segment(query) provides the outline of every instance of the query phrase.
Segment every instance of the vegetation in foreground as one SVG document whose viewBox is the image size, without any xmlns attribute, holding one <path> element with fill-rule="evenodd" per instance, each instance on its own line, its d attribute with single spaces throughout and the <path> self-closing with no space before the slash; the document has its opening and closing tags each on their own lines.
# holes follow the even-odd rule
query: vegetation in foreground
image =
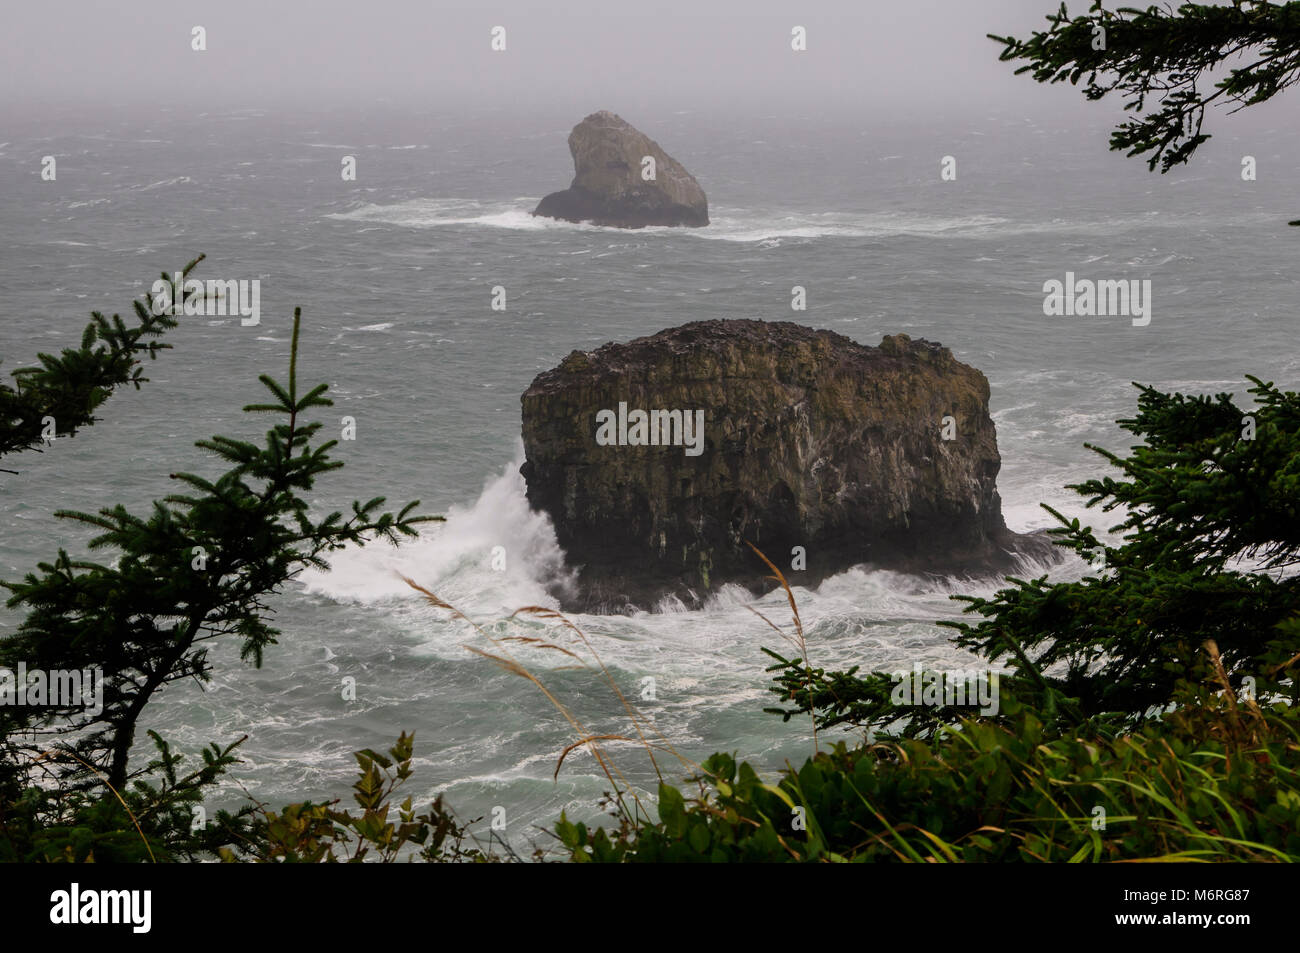
<svg viewBox="0 0 1300 953">
<path fill-rule="evenodd" d="M 1077 582 L 1014 579 L 990 599 L 966 598 L 975 621 L 954 623 L 956 645 L 1008 670 L 996 715 L 956 707 L 899 705 L 888 673 L 828 672 L 814 666 L 792 594 L 789 657 L 770 650 L 777 716 L 810 718 L 812 756 L 769 782 L 727 753 L 692 766 L 627 700 L 585 634 L 554 612 L 530 606 L 518 613 L 551 621 L 557 638 L 495 637 L 477 653 L 542 690 L 575 731 L 555 770 L 578 748 L 591 752 L 610 784 L 611 824 L 597 829 L 559 819 L 553 848 L 536 855 L 579 861 L 925 861 L 1300 860 L 1296 663 L 1300 661 L 1295 568 L 1300 555 L 1300 397 L 1251 377 L 1254 407 L 1238 407 L 1231 395 L 1187 396 L 1141 387 L 1136 417 L 1119 423 L 1142 440 L 1125 456 L 1095 448 L 1118 473 L 1073 488 L 1103 512 L 1120 511 L 1118 545 L 1059 515 L 1058 542 L 1103 568 Z M 220 436 L 199 444 L 231 467 L 215 480 L 177 473 L 186 493 L 158 502 L 148 519 L 114 506 L 94 514 L 56 514 L 100 529 L 91 546 L 117 553 L 111 565 L 58 557 L 10 588 L 9 606 L 27 611 L 17 634 L 0 641 L 0 664 L 103 670 L 108 680 L 104 710 L 92 716 L 72 706 L 0 707 L 0 861 L 170 861 L 209 858 L 279 862 L 516 860 L 508 844 L 480 844 L 438 797 L 423 814 L 396 793 L 411 776 L 413 737 L 403 734 L 388 752 L 359 751 L 354 810 L 306 802 L 275 811 L 258 804 L 193 823 L 205 794 L 237 763 L 237 742 L 211 745 L 193 770 L 153 731 L 156 755 L 142 766 L 129 760 L 143 706 L 173 680 L 210 677 L 206 642 L 234 638 L 253 665 L 275 641 L 267 600 L 298 572 L 344 544 L 415 535 L 414 503 L 391 515 L 381 497 L 313 522 L 303 495 L 337 463 L 305 415 L 328 404 L 324 384 L 300 394 L 296 383 L 297 313 L 287 388 L 263 376 L 273 402 L 245 408 L 282 416 L 261 446 Z M 1093 101 L 1119 91 L 1132 118 L 1117 128 L 1110 144 L 1165 170 L 1187 161 L 1204 141 L 1205 109 L 1219 99 L 1243 108 L 1263 102 L 1300 79 L 1300 3 L 1239 2 L 1109 11 L 1096 1 L 1084 16 L 1070 17 L 1063 4 L 1029 40 L 993 36 L 1039 83 L 1080 82 Z M 81 343 L 0 385 L 0 456 L 38 450 L 85 427 L 117 386 L 143 384 L 138 357 L 167 348 L 158 339 L 175 324 L 137 304 L 135 326 L 96 314 Z M 515 650 L 564 653 L 602 677 L 623 702 L 627 724 L 606 732 L 585 724 L 515 654 Z M 656 805 L 628 784 L 603 742 L 639 743 L 661 778 Z M 662 779 L 664 754 L 695 772 L 688 793 Z M 821 745 L 822 734 L 861 729 L 864 740 Z M 464 620 L 432 592 L 423 598 Z"/>
<path fill-rule="evenodd" d="M 587 635 L 558 613 L 533 605 L 515 615 L 545 623 L 547 635 L 497 635 L 472 626 L 489 644 L 469 649 L 541 690 L 575 733 L 555 771 L 577 750 L 589 751 L 609 782 L 609 824 L 592 828 L 561 817 L 533 858 L 581 861 L 1090 861 L 1156 859 L 1285 860 L 1300 858 L 1300 721 L 1294 668 L 1300 657 L 1293 575 L 1300 539 L 1293 503 L 1300 474 L 1300 397 L 1253 378 L 1254 407 L 1238 408 L 1229 395 L 1190 397 L 1141 388 L 1138 416 L 1121 424 L 1143 440 L 1127 457 L 1097 450 L 1120 474 L 1075 486 L 1091 506 L 1122 510 L 1121 543 L 1105 544 L 1087 527 L 1061 516 L 1057 542 L 1106 567 L 1073 583 L 1014 579 L 990 599 L 963 597 L 977 622 L 956 624 L 955 644 L 1006 670 L 996 714 L 958 706 L 898 704 L 889 673 L 828 672 L 816 667 L 793 594 L 780 571 L 757 551 L 789 598 L 790 626 L 764 621 L 791 644 L 785 655 L 770 650 L 777 717 L 808 717 L 812 757 L 768 781 L 732 754 L 716 753 L 699 765 L 682 756 L 626 696 Z M 236 637 L 244 660 L 257 666 L 275 638 L 265 601 L 298 571 L 345 543 L 415 534 L 414 502 L 393 516 L 380 498 L 314 521 L 301 494 L 336 467 L 308 414 L 328 404 L 323 384 L 302 393 L 297 384 L 298 322 L 296 313 L 287 388 L 263 375 L 274 402 L 244 409 L 281 415 L 262 446 L 221 436 L 198 444 L 233 467 L 215 480 L 179 472 L 189 492 L 158 503 L 147 520 L 114 506 L 95 514 L 57 514 L 101 529 L 91 546 L 118 554 L 111 564 L 59 558 L 7 588 L 27 615 L 16 633 L 0 642 L 0 666 L 104 670 L 106 703 L 93 715 L 67 704 L 0 708 L 0 859 L 15 861 L 172 861 L 211 858 L 280 862 L 520 860 L 511 845 L 489 834 L 485 843 L 438 798 L 423 811 L 396 792 L 412 775 L 413 737 L 404 733 L 387 753 L 360 751 L 352 808 L 309 801 L 275 810 L 256 803 L 194 824 L 205 794 L 236 764 L 239 743 L 211 744 L 194 770 L 154 731 L 155 756 L 143 766 L 130 764 L 135 728 L 146 703 L 178 678 L 210 678 L 206 642 Z M 619 699 L 626 719 L 608 730 L 588 724 L 551 691 L 527 660 L 539 653 L 560 654 L 599 677 Z M 661 780 L 655 799 L 630 785 L 609 750 L 610 741 L 639 745 Z M 472 625 L 435 594 L 412 582 L 429 603 Z M 853 745 L 843 729 L 864 733 Z"/>
</svg>

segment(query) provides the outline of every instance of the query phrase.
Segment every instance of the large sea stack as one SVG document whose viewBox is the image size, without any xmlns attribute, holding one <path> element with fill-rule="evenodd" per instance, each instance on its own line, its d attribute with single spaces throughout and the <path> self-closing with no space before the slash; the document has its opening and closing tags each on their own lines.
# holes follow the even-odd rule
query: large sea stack
<svg viewBox="0 0 1300 953">
<path fill-rule="evenodd" d="M 599 225 L 632 228 L 648 226 L 704 226 L 709 224 L 707 196 L 692 175 L 655 142 L 612 112 L 600 111 L 588 116 L 571 131 L 568 141 L 576 172 L 570 188 L 545 196 L 532 214 L 574 222 L 588 222 Z M 653 159 L 653 179 L 645 178 L 652 168 L 646 157 Z"/>
<path fill-rule="evenodd" d="M 1016 568 L 1016 553 L 1044 557 L 1053 549 L 1043 537 L 1010 533 L 1004 523 L 995 481 L 1000 465 L 986 377 L 937 344 L 896 334 L 869 348 L 835 333 L 786 322 L 712 320 L 695 322 L 625 343 L 572 353 L 557 367 L 539 375 L 522 397 L 523 473 L 531 506 L 550 515 L 569 564 L 579 571 L 575 590 L 556 594 L 567 611 L 616 611 L 653 607 L 667 595 L 695 607 L 725 583 L 738 583 L 756 592 L 770 590 L 769 572 L 746 543 L 757 545 L 797 585 L 810 585 L 856 564 L 922 573 L 983 574 Z M 702 444 L 692 426 L 703 417 Z"/>
</svg>

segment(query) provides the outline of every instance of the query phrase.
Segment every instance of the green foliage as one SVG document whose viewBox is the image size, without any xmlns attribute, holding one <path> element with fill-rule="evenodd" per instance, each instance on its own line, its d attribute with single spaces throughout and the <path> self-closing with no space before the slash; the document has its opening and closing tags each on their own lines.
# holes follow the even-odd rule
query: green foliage
<svg viewBox="0 0 1300 953">
<path fill-rule="evenodd" d="M 1300 860 L 1300 710 L 1293 670 L 1300 657 L 1295 567 L 1300 557 L 1300 397 L 1251 377 L 1255 408 L 1243 412 L 1227 394 L 1194 398 L 1141 387 L 1137 417 L 1119 423 L 1142 440 L 1125 458 L 1094 447 L 1119 473 L 1071 487 L 1101 512 L 1120 511 L 1118 546 L 1055 511 L 1057 543 L 1105 566 L 1076 583 L 1013 579 L 991 598 L 959 597 L 979 622 L 951 622 L 956 644 L 1005 669 L 997 715 L 978 719 L 959 707 L 900 707 L 891 698 L 893 677 L 814 668 L 792 596 L 794 658 L 767 651 L 783 717 L 812 713 L 815 728 L 859 726 L 883 733 L 888 743 L 838 744 L 766 784 L 748 764 L 718 753 L 704 762 L 691 796 L 661 781 L 656 820 L 630 808 L 616 782 L 613 829 L 559 820 L 553 834 L 574 862 Z M 266 600 L 295 574 L 345 544 L 415 535 L 414 503 L 388 514 L 381 497 L 314 520 L 305 497 L 318 477 L 337 468 L 308 413 L 330 405 L 323 384 L 299 394 L 297 368 L 300 313 L 295 311 L 288 386 L 262 375 L 270 399 L 244 411 L 279 415 L 262 446 L 222 436 L 197 444 L 230 467 L 216 479 L 176 472 L 185 487 L 139 518 L 121 507 L 57 515 L 97 528 L 91 547 L 115 552 L 111 565 L 60 556 L 7 588 L 26 615 L 16 634 L 0 641 L 0 666 L 104 672 L 103 711 L 74 706 L 0 707 L 0 861 L 168 861 L 212 858 L 288 863 L 504 860 L 477 846 L 438 796 L 422 814 L 396 791 L 412 777 L 413 737 L 403 734 L 387 753 L 360 750 L 352 809 L 308 801 L 269 812 L 254 804 L 196 823 L 205 793 L 236 763 L 235 744 L 208 747 L 194 771 L 153 731 L 156 756 L 142 768 L 128 765 L 138 718 L 158 690 L 180 678 L 208 679 L 207 642 L 231 636 L 255 666 L 276 637 Z M 591 733 L 547 692 L 581 737 L 573 747 L 623 735 Z M 540 685 L 506 656 L 481 653 Z"/>
<path fill-rule="evenodd" d="M 1050 509 L 1061 525 L 1052 530 L 1058 544 L 1103 567 L 1076 582 L 1013 579 L 991 598 L 956 596 L 981 622 L 939 622 L 958 631 L 954 643 L 1007 670 L 1000 691 L 1037 711 L 1051 730 L 1077 730 L 1087 721 L 1090 730 L 1112 733 L 1139 722 L 1170 702 L 1177 683 L 1201 664 L 1195 658 L 1199 645 L 1214 640 L 1234 688 L 1250 676 L 1258 693 L 1298 700 L 1291 664 L 1300 644 L 1295 623 L 1300 581 L 1290 570 L 1300 560 L 1300 396 L 1251 377 L 1256 406 L 1244 411 L 1226 394 L 1187 397 L 1140 386 L 1137 416 L 1118 423 L 1143 441 L 1124 457 L 1090 446 L 1121 473 L 1070 486 L 1101 512 L 1120 510 L 1124 518 L 1111 531 L 1123 534 L 1121 545 L 1106 545 L 1089 528 Z M 821 725 L 858 725 L 909 737 L 924 737 L 963 713 L 949 709 L 901 708 L 890 702 L 890 679 L 885 673 L 827 672 L 769 652 L 777 662 L 772 690 L 792 707 L 768 709 L 787 717 L 816 710 Z"/>
<path fill-rule="evenodd" d="M 119 505 L 91 514 L 63 510 L 55 515 L 100 529 L 89 545 L 118 552 L 114 565 L 72 560 L 65 551 L 17 583 L 3 583 L 13 593 L 8 605 L 30 610 L 15 635 L 0 642 L 0 665 L 69 670 L 101 667 L 105 684 L 103 712 L 91 715 L 75 707 L 7 709 L 0 718 L 6 733 L 63 720 L 63 732 L 81 732 L 73 748 L 80 759 L 105 769 L 110 784 L 124 786 L 136 721 L 146 702 L 163 685 L 183 678 L 210 679 L 206 642 L 227 635 L 241 640 L 241 657 L 260 666 L 264 650 L 279 633 L 264 620 L 270 611 L 264 599 L 306 566 L 325 567 L 324 553 L 377 536 L 396 542 L 401 535 L 416 536 L 415 524 L 429 518 L 410 515 L 419 502 L 408 503 L 397 515 L 380 511 L 384 497 L 354 504 L 349 518 L 337 511 L 313 522 L 303 492 L 310 490 L 318 477 L 343 465 L 327 455 L 337 440 L 312 445 L 321 424 L 303 419 L 310 409 L 331 406 L 322 383 L 300 396 L 295 379 L 300 312 L 295 311 L 288 388 L 263 375 L 259 378 L 275 399 L 273 403 L 249 405 L 246 412 L 274 412 L 284 418 L 267 433 L 264 446 L 220 436 L 196 444 L 232 466 L 215 480 L 184 472 L 171 475 L 196 493 L 169 495 L 147 518 L 135 516 Z"/>
<path fill-rule="evenodd" d="M 216 480 L 185 472 L 171 474 L 187 491 L 156 502 L 149 516 L 136 516 L 119 504 L 93 514 L 61 511 L 55 515 L 98 529 L 89 547 L 114 553 L 111 563 L 73 559 L 64 551 L 21 581 L 0 583 L 12 592 L 7 606 L 27 610 L 16 632 L 0 641 L 0 667 L 102 673 L 102 706 L 85 706 L 80 699 L 61 699 L 55 704 L 0 707 L 0 814 L 9 844 L 0 850 L 12 858 L 127 859 L 191 857 L 243 836 L 249 812 L 221 816 L 210 828 L 191 832 L 190 813 L 207 787 L 234 762 L 233 746 L 205 750 L 203 768 L 182 778 L 175 773 L 179 758 L 155 735 L 160 757 L 140 769 L 128 765 L 138 721 L 146 704 L 169 683 L 188 678 L 209 680 L 208 643 L 221 637 L 239 640 L 241 658 L 260 666 L 265 648 L 277 640 L 267 599 L 305 567 L 325 568 L 327 552 L 381 537 L 391 542 L 417 535 L 416 524 L 438 518 L 412 515 L 419 502 L 409 503 L 396 513 L 383 511 L 384 497 L 354 503 L 348 517 L 337 511 L 315 520 L 305 497 L 319 477 L 342 466 L 328 455 L 338 441 L 314 442 L 322 424 L 307 419 L 311 411 L 330 406 L 324 383 L 301 393 L 296 379 L 301 311 L 295 309 L 287 387 L 262 374 L 271 401 L 244 407 L 246 412 L 279 415 L 262 446 L 221 435 L 197 444 L 230 466 Z"/>
<path fill-rule="evenodd" d="M 1298 579 L 1285 571 L 1300 561 L 1300 396 L 1251 378 L 1257 406 L 1248 412 L 1237 407 L 1228 395 L 1186 397 L 1141 386 L 1138 415 L 1119 424 L 1144 440 L 1125 458 L 1091 446 L 1121 473 L 1070 487 L 1104 512 L 1119 510 L 1125 516 L 1111 531 L 1124 534 L 1121 546 L 1103 545 L 1090 529 L 1058 515 L 1057 541 L 1087 559 L 1104 558 L 1105 569 L 1074 583 L 1015 580 L 991 599 L 960 597 L 983 622 L 947 624 L 958 630 L 956 644 L 996 661 L 1003 659 L 1027 682 L 1032 670 L 1054 672 L 1045 682 L 1090 715 L 1118 712 L 1137 716 L 1169 702 L 1176 680 L 1192 667 L 1195 649 L 1207 640 L 1215 641 L 1235 687 L 1247 676 L 1255 678 L 1258 691 L 1297 699 L 1297 686 L 1284 664 L 1296 651 L 1296 641 L 1279 627 L 1296 616 Z M 1254 422 L 1254 439 L 1242 437 L 1247 414 Z"/>
<path fill-rule="evenodd" d="M 787 718 L 811 712 L 821 727 L 857 726 L 869 729 L 866 742 L 851 749 L 841 742 L 766 786 L 749 766 L 721 753 L 705 762 L 696 798 L 661 788 L 659 821 L 593 831 L 562 818 L 555 832 L 575 861 L 927 861 L 1300 860 L 1300 714 L 1294 668 L 1300 658 L 1295 567 L 1300 560 L 1300 396 L 1251 377 L 1256 407 L 1243 411 L 1226 395 L 1186 397 L 1141 386 L 1137 416 L 1119 424 L 1142 439 L 1126 458 L 1092 446 L 1120 473 L 1070 487 L 1104 512 L 1119 510 L 1121 544 L 1107 545 L 1089 528 L 1058 514 L 1057 542 L 1095 565 L 1078 583 L 1015 579 L 991 598 L 957 596 L 981 622 L 942 622 L 958 631 L 954 643 L 1004 667 L 997 715 L 977 718 L 959 707 L 897 705 L 890 696 L 896 679 L 882 672 L 829 671 L 771 651 L 774 693 L 788 706 L 768 709 Z"/>
<path fill-rule="evenodd" d="M 222 748 L 214 744 L 202 752 L 203 766 L 183 775 L 177 771 L 183 760 L 156 732 L 149 732 L 158 754 L 125 791 L 97 791 L 59 784 L 57 773 L 51 772 L 46 783 L 31 783 L 17 795 L 0 799 L 0 862 L 137 862 L 192 861 L 213 855 L 223 844 L 252 837 L 251 804 L 234 813 L 219 810 L 215 817 L 195 825 L 196 812 L 210 786 L 237 761 L 234 751 L 244 739 Z M 35 766 L 47 765 L 59 753 L 49 752 Z"/>
<path fill-rule="evenodd" d="M 129 326 L 115 313 L 110 320 L 99 312 L 92 312 L 92 320 L 84 330 L 80 347 L 64 349 L 60 355 L 38 354 L 39 365 L 13 370 L 14 387 L 0 382 L 0 456 L 26 450 L 38 450 L 44 446 L 45 418 L 52 418 L 59 436 L 73 436 L 80 429 L 96 422 L 95 412 L 117 387 L 129 384 L 137 388 L 146 381 L 138 356 L 146 354 L 153 360 L 159 351 L 172 346 L 158 340 L 166 330 L 176 327 L 177 321 L 169 315 L 154 315 L 142 300 L 133 302 L 137 323 Z M 205 256 L 200 255 L 184 267 L 182 274 L 185 278 Z"/>
<path fill-rule="evenodd" d="M 608 831 L 561 820 L 554 831 L 576 862 L 1087 862 L 1129 860 L 1300 861 L 1300 710 L 1281 704 L 1262 707 L 1185 687 L 1178 709 L 1123 738 L 1049 737 L 1032 711 L 1020 707 L 1008 726 L 971 719 L 929 741 L 912 739 L 850 748 L 842 743 L 782 772 L 776 784 L 765 784 L 748 764 L 718 753 L 705 762 L 696 797 L 661 785 L 658 822 Z"/>
<path fill-rule="evenodd" d="M 1015 72 L 1028 73 L 1039 83 L 1084 82 L 1084 95 L 1091 101 L 1119 90 L 1125 111 L 1139 115 L 1117 126 L 1110 139 L 1111 150 L 1125 150 L 1128 156 L 1149 154 L 1147 167 L 1165 172 L 1188 159 L 1210 136 L 1202 131 L 1206 107 L 1220 98 L 1242 108 L 1268 100 L 1300 79 L 1300 2 L 1277 4 L 1260 0 L 1236 0 L 1231 5 L 1183 3 L 1176 8 L 1153 6 L 1107 10 L 1096 0 L 1085 15 L 1070 18 L 1064 3 L 1046 18 L 1051 26 L 1025 40 L 989 34 L 1004 46 L 1000 60 L 1025 62 Z M 1207 74 L 1226 68 L 1228 73 L 1209 90 L 1203 88 Z M 1231 66 L 1240 57 L 1246 61 L 1240 66 Z"/>
<path fill-rule="evenodd" d="M 368 749 L 354 753 L 360 770 L 352 792 L 360 814 L 334 808 L 335 802 L 321 804 L 306 802 L 290 805 L 277 812 L 269 812 L 257 821 L 242 850 L 221 849 L 221 858 L 229 862 L 251 859 L 261 862 L 296 863 L 379 862 L 388 864 L 400 860 L 434 862 L 489 862 L 500 859 L 475 847 L 465 847 L 466 827 L 457 822 L 439 794 L 426 813 L 417 815 L 409 796 L 395 810 L 390 802 L 397 788 L 411 777 L 414 737 L 403 732 L 386 756 Z"/>
</svg>

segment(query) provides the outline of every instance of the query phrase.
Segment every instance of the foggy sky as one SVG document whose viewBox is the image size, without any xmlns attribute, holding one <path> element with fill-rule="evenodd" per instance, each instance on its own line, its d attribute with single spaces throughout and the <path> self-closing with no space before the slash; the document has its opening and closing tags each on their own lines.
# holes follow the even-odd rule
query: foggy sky
<svg viewBox="0 0 1300 953">
<path fill-rule="evenodd" d="M 374 101 L 498 107 L 544 103 L 581 110 L 595 100 L 671 108 L 772 105 L 885 113 L 1004 103 L 1036 112 L 1068 109 L 1082 97 L 1060 90 L 1044 90 L 997 61 L 998 48 L 986 32 L 1026 32 L 1041 25 L 1054 0 L 805 0 L 801 2 L 680 0 L 556 0 L 550 3 L 455 3 L 436 0 L 261 0 L 72 2 L 61 5 L 8 3 L 0 43 L 0 95 L 9 109 L 52 103 L 116 105 L 189 102 L 199 107 L 316 106 Z M 798 55 L 790 50 L 790 27 L 806 26 L 810 49 Z M 507 52 L 491 52 L 489 30 L 497 24 L 507 27 Z M 195 25 L 206 27 L 208 50 L 199 54 L 190 49 L 190 30 Z"/>
<path fill-rule="evenodd" d="M 999 48 L 986 33 L 1024 35 L 1041 26 L 1056 0 L 628 0 L 474 3 L 439 0 L 128 0 L 73 0 L 61 5 L 9 3 L 0 37 L 0 111 L 28 115 L 59 103 L 110 110 L 159 104 L 221 109 L 289 107 L 323 111 L 372 104 L 450 109 L 549 108 L 576 115 L 608 105 L 635 110 L 733 109 L 756 114 L 766 109 L 882 116 L 1005 112 L 1069 117 L 1090 110 L 1120 119 L 1120 103 L 1087 104 L 1076 89 L 1040 86 L 997 60 Z M 1294 116 L 1296 96 L 1249 110 Z M 790 50 L 790 28 L 798 23 L 808 30 L 808 52 Z M 489 49 L 490 29 L 506 26 L 508 49 L 502 54 Z M 190 50 L 190 30 L 195 25 L 206 27 L 208 49 L 201 53 Z M 1086 0 L 1075 0 L 1070 11 L 1085 12 Z"/>
</svg>

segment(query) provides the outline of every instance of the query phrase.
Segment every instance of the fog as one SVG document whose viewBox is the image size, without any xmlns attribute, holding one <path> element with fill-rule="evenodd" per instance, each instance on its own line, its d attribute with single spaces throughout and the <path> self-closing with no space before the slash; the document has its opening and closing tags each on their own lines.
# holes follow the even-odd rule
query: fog
<svg viewBox="0 0 1300 953">
<path fill-rule="evenodd" d="M 568 0 L 546 3 L 452 3 L 435 0 L 320 0 L 286 3 L 265 0 L 78 2 L 62 5 L 10 4 L 0 42 L 0 84 L 5 112 L 23 114 L 68 104 L 109 111 L 163 104 L 201 109 L 288 108 L 325 112 L 368 105 L 444 109 L 548 108 L 578 116 L 601 106 L 632 111 L 726 109 L 755 113 L 768 109 L 826 114 L 905 116 L 1000 109 L 1032 115 L 1059 115 L 1089 108 L 1077 93 L 1042 87 L 997 60 L 999 48 L 986 33 L 1025 35 L 1041 25 L 1056 0 L 815 0 L 811 2 L 660 0 L 650 3 Z M 807 51 L 791 50 L 791 29 L 807 29 Z M 492 51 L 490 30 L 505 26 L 506 50 Z M 206 30 L 206 51 L 191 50 L 193 27 Z"/>
</svg>

